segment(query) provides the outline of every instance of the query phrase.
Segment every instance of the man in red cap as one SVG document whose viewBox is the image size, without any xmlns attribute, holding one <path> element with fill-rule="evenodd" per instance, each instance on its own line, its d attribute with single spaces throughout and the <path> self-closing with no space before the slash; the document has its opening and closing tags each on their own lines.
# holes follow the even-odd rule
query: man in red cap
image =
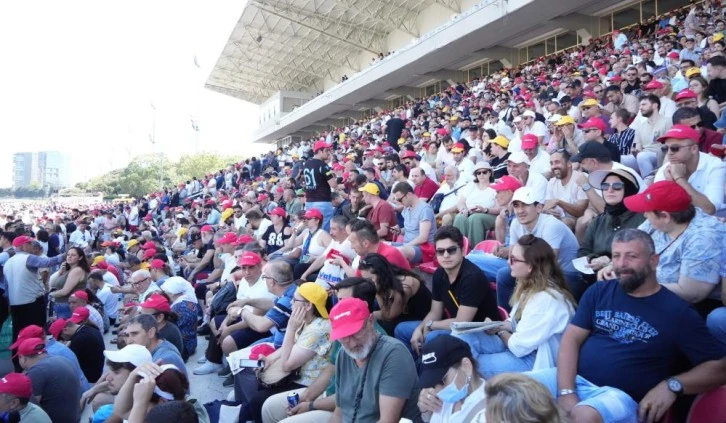
<svg viewBox="0 0 726 423">
<path fill-rule="evenodd" d="M 530 162 L 529 171 L 543 175 L 547 179 L 551 178 L 552 172 L 550 166 L 550 154 L 545 150 L 540 147 L 537 137 L 532 134 L 526 134 L 522 136 L 521 145 L 522 150 L 528 158 Z"/>
<path fill-rule="evenodd" d="M 100 313 L 93 306 L 89 304 L 89 298 L 87 292 L 83 290 L 79 290 L 70 295 L 68 301 L 69 307 L 72 312 L 79 308 L 86 308 L 89 312 L 89 321 L 101 331 L 105 332 L 108 326 L 104 324 L 104 320 Z"/>
<path fill-rule="evenodd" d="M 78 307 L 69 319 L 60 319 L 58 325 L 62 325 L 61 338 L 69 341 L 68 346 L 78 359 L 82 371 L 90 383 L 96 383 L 100 377 L 103 371 L 104 359 L 103 352 L 105 348 L 103 337 L 98 328 L 88 323 L 89 319 L 89 311 L 84 307 Z"/>
<path fill-rule="evenodd" d="M 185 352 L 181 333 L 177 325 L 171 321 L 171 307 L 168 299 L 161 294 L 155 293 L 150 296 L 147 300 L 139 304 L 141 314 L 148 314 L 154 316 L 157 322 L 157 329 L 159 337 L 173 344 L 181 354 L 185 362 L 188 356 Z"/>
<path fill-rule="evenodd" d="M 335 372 L 337 381 L 336 400 L 336 407 L 330 422 L 371 421 L 399 421 L 402 417 L 415 422 L 422 422 L 420 412 L 416 404 L 419 396 L 418 378 L 415 365 L 410 354 L 403 344 L 386 335 L 380 335 L 375 328 L 375 317 L 371 314 L 365 301 L 357 298 L 345 298 L 334 306 L 330 313 L 331 330 L 330 339 L 339 341 L 342 349 L 335 364 Z M 365 369 L 365 384 L 368 388 L 361 390 L 361 369 Z"/>
<path fill-rule="evenodd" d="M 19 419 L 14 421 L 45 423 L 51 423 L 51 419 L 43 409 L 37 405 L 30 402 L 32 395 L 32 382 L 27 375 L 20 373 L 9 373 L 0 379 L 0 392 L 3 396 L 0 402 L 0 414 L 8 413 L 12 421 L 14 415 Z"/>
<path fill-rule="evenodd" d="M 74 372 L 71 362 L 64 357 L 48 355 L 44 341 L 39 338 L 28 338 L 21 342 L 16 353 L 20 365 L 32 382 L 33 394 L 38 400 L 38 404 L 48 415 L 52 422 L 78 422 L 80 417 L 80 399 L 81 395 L 80 384 Z"/>
<path fill-rule="evenodd" d="M 591 117 L 578 126 L 584 133 L 584 138 L 585 142 L 590 141 L 595 141 L 605 146 L 610 153 L 612 161 L 616 162 L 620 162 L 620 152 L 618 146 L 612 143 L 608 142 L 605 138 L 607 130 L 607 127 L 604 121 L 598 117 Z"/>
<path fill-rule="evenodd" d="M 699 107 L 697 103 L 689 106 L 681 106 L 673 116 L 672 120 L 674 125 L 679 124 L 689 126 L 699 132 L 699 137 L 698 142 L 700 151 L 704 153 L 710 153 L 712 145 L 722 146 L 724 137 L 722 133 L 715 131 L 716 115 L 708 109 L 706 105 Z M 662 160 L 662 154 L 658 157 Z"/>
<path fill-rule="evenodd" d="M 648 177 L 653 173 L 656 168 L 659 145 L 655 140 L 661 135 L 666 133 L 672 125 L 671 120 L 663 116 L 660 112 L 661 103 L 659 98 L 653 93 L 641 98 L 639 108 L 642 118 L 637 119 L 630 125 L 635 131 L 635 136 L 634 145 L 631 151 L 636 158 L 640 175 L 644 178 Z"/>
<path fill-rule="evenodd" d="M 456 166 L 459 171 L 459 175 L 462 181 L 468 182 L 473 181 L 474 177 L 474 164 L 471 160 L 467 158 L 467 152 L 465 147 L 463 143 L 455 143 L 451 149 L 451 153 L 454 161 L 453 165 Z"/>
<path fill-rule="evenodd" d="M 323 216 L 323 222 L 322 227 L 325 231 L 329 231 L 329 223 L 334 213 L 334 208 L 332 204 L 332 200 L 331 191 L 337 187 L 337 178 L 330 168 L 328 163 L 331 153 L 332 145 L 321 140 L 315 143 L 313 149 L 314 157 L 306 161 L 303 167 L 303 186 L 306 196 L 306 209 L 316 208 L 322 212 Z"/>
</svg>

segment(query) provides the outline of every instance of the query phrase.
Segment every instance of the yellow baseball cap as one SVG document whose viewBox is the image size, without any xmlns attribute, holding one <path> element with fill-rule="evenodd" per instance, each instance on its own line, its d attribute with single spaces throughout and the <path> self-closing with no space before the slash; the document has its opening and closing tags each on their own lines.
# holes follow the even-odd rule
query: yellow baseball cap
<svg viewBox="0 0 726 423">
<path fill-rule="evenodd" d="M 696 75 L 700 75 L 701 73 L 700 68 L 696 67 L 692 67 L 688 69 L 687 69 L 685 74 L 687 78 L 690 78 Z"/>
<path fill-rule="evenodd" d="M 226 208 L 221 214 L 221 222 L 224 222 L 230 217 L 234 214 L 234 210 L 230 208 Z"/>
<path fill-rule="evenodd" d="M 713 38 L 714 42 L 719 41 L 724 39 L 724 34 L 720 32 L 715 34 L 714 33 Z"/>
<path fill-rule="evenodd" d="M 138 245 L 139 243 L 140 242 L 136 239 L 132 239 L 128 241 L 127 245 L 127 249 L 129 249 L 133 247 Z"/>
<path fill-rule="evenodd" d="M 178 237 L 182 237 L 186 235 L 188 232 L 189 231 L 188 228 L 182 227 L 177 231 L 177 235 Z"/>
<path fill-rule="evenodd" d="M 432 135 L 428 132 L 424 132 L 423 135 L 423 137 L 429 137 Z"/>
<path fill-rule="evenodd" d="M 374 183 L 367 183 L 362 187 L 357 190 L 361 192 L 366 192 L 372 195 L 380 196 L 380 190 L 378 186 Z"/>
<path fill-rule="evenodd" d="M 98 265 L 100 263 L 105 261 L 105 257 L 101 255 L 94 258 L 94 259 L 91 266 L 93 267 Z"/>
<path fill-rule="evenodd" d="M 326 308 L 327 296 L 328 298 L 327 291 L 322 286 L 314 282 L 307 282 L 300 285 L 297 289 L 297 293 L 305 299 L 314 305 L 321 317 L 328 319 L 328 312 Z"/>
<path fill-rule="evenodd" d="M 401 138 L 398 139 L 398 145 L 403 145 L 406 141 L 406 139 L 401 137 Z"/>
<path fill-rule="evenodd" d="M 588 107 L 596 106 L 598 107 L 600 106 L 597 100 L 595 99 L 589 98 L 585 100 L 579 105 L 579 107 L 580 109 Z"/>
<path fill-rule="evenodd" d="M 509 140 L 505 137 L 501 135 L 498 136 L 491 140 L 491 142 L 498 145 L 503 148 L 508 148 L 509 142 Z"/>
<path fill-rule="evenodd" d="M 574 119 L 570 116 L 566 115 L 562 117 L 555 123 L 554 124 L 555 126 L 574 125 L 575 123 Z"/>
</svg>

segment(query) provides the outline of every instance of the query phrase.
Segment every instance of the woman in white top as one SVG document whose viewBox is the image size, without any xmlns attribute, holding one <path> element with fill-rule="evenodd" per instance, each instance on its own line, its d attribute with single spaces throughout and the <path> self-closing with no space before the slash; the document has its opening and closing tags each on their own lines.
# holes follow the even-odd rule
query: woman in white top
<svg viewBox="0 0 726 423">
<path fill-rule="evenodd" d="M 459 212 L 454 219 L 454 226 L 460 230 L 469 240 L 469 245 L 473 246 L 486 239 L 486 233 L 494 228 L 496 217 L 501 210 L 496 204 L 496 193 L 489 185 L 493 181 L 491 165 L 485 161 L 479 161 L 474 168 L 474 180 L 461 189 L 458 194 L 459 200 L 456 206 Z"/>
<path fill-rule="evenodd" d="M 295 241 L 296 247 L 290 255 L 293 258 L 299 257 L 299 262 L 294 265 L 293 274 L 294 279 L 299 279 L 302 274 L 307 270 L 315 259 L 323 254 L 333 238 L 322 228 L 323 218 L 322 212 L 315 208 L 306 210 L 304 217 L 306 225 L 306 230 L 301 233 Z"/>
<path fill-rule="evenodd" d="M 421 358 L 421 374 L 419 378 L 419 383 L 422 388 L 419 395 L 418 406 L 424 416 L 430 415 L 429 423 L 469 423 L 475 421 L 483 421 L 485 410 L 485 382 L 477 371 L 477 365 L 469 345 L 461 340 L 448 334 L 437 337 L 424 345 Z"/>
<path fill-rule="evenodd" d="M 568 289 L 554 252 L 550 245 L 542 239 L 531 235 L 525 235 L 519 239 L 510 252 L 509 262 L 512 276 L 517 279 L 516 289 L 510 300 L 512 311 L 510 318 L 503 322 L 502 326 L 487 332 L 478 332 L 456 335 L 471 345 L 474 356 L 479 364 L 478 370 L 487 379 L 501 373 L 530 371 L 554 367 L 561 337 L 574 312 L 575 302 Z"/>
</svg>

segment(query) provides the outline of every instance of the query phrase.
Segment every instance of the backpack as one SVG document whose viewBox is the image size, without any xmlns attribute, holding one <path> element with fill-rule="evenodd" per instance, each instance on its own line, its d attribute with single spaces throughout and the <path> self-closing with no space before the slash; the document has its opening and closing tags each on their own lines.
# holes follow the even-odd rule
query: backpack
<svg viewBox="0 0 726 423">
<path fill-rule="evenodd" d="M 231 282 L 227 282 L 226 284 L 222 286 L 219 290 L 214 296 L 211 305 L 211 310 L 213 315 L 221 315 L 226 314 L 226 309 L 232 302 L 236 300 L 237 290 L 235 284 Z"/>
</svg>

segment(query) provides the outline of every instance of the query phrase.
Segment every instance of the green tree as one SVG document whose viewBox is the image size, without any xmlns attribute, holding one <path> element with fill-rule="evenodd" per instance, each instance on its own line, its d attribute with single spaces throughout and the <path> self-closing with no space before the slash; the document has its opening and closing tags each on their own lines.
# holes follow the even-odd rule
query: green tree
<svg viewBox="0 0 726 423">
<path fill-rule="evenodd" d="M 224 157 L 211 153 L 204 153 L 182 156 L 176 165 L 176 169 L 179 179 L 177 182 L 189 180 L 193 177 L 201 177 L 206 174 L 214 172 L 226 167 L 230 164 L 240 160 L 229 157 Z"/>
</svg>

